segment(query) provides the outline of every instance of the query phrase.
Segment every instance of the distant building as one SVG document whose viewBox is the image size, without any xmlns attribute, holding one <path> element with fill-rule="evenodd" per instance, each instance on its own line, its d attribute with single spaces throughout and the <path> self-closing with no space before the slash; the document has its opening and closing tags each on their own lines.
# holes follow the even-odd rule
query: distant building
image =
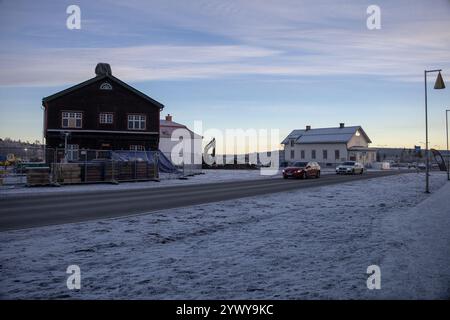
<svg viewBox="0 0 450 320">
<path fill-rule="evenodd" d="M 178 164 L 176 160 L 172 156 L 172 152 L 177 145 L 181 146 L 180 145 L 180 136 L 188 137 L 190 141 L 188 148 L 188 150 L 182 150 L 183 155 L 178 152 L 177 157 L 182 156 L 190 162 L 189 164 L 194 164 L 195 157 L 197 157 L 197 161 L 201 165 L 202 149 L 202 141 L 203 137 L 195 133 L 186 126 L 182 124 L 173 121 L 172 117 L 169 113 L 164 120 L 160 119 L 160 138 L 159 147 L 160 151 L 164 153 L 165 156 L 175 164 Z M 185 151 L 189 153 L 189 155 L 184 155 Z M 177 132 L 174 133 L 175 129 Z M 171 138 L 174 137 L 174 140 Z"/>
<path fill-rule="evenodd" d="M 284 158 L 286 162 L 303 161 L 314 161 L 319 163 L 323 166 L 332 165 L 346 161 L 357 161 L 364 164 L 369 164 L 376 161 L 376 150 L 368 147 L 371 141 L 361 126 L 356 126 L 346 127 L 342 122 L 339 127 L 313 129 L 309 125 L 304 129 L 294 130 L 281 142 L 284 146 Z"/>
<path fill-rule="evenodd" d="M 42 103 L 44 110 L 44 131 L 47 148 L 67 149 L 69 160 L 77 160 L 79 149 L 108 150 L 157 150 L 159 141 L 159 124 L 160 112 L 164 106 L 160 103 L 118 79 L 111 74 L 110 65 L 101 63 L 95 69 L 96 76 L 88 80 L 47 97 L 43 98 Z"/>
</svg>

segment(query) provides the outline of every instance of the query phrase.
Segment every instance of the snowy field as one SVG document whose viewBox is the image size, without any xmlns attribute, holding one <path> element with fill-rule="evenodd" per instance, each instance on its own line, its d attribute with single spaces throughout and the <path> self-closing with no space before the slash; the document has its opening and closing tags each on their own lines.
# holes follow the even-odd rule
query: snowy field
<svg viewBox="0 0 450 320">
<path fill-rule="evenodd" d="M 206 299 L 313 299 L 450 298 L 450 207 L 449 203 L 450 187 L 445 174 L 433 173 L 431 177 L 432 196 L 423 194 L 424 174 L 410 173 L 337 185 L 321 187 L 162 211 L 145 215 L 0 233 L 0 298 L 25 298 Z M 79 265 L 82 273 L 81 290 L 72 292 L 66 288 L 66 267 L 73 264 Z M 381 290 L 368 290 L 366 286 L 366 268 L 373 264 L 381 266 Z"/>
</svg>

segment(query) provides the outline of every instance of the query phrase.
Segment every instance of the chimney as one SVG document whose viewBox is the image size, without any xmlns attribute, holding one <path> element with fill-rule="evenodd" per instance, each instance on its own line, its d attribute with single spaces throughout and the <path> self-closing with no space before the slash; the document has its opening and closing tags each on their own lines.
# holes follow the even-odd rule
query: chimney
<svg viewBox="0 0 450 320">
<path fill-rule="evenodd" d="M 311 130 L 311 126 L 309 125 L 306 126 L 306 131 Z"/>
<path fill-rule="evenodd" d="M 167 114 L 165 118 L 166 121 L 172 121 L 172 116 L 169 114 Z"/>
<path fill-rule="evenodd" d="M 98 63 L 95 69 L 95 74 L 98 76 L 110 74 L 108 75 L 112 75 L 112 73 L 110 65 L 107 63 Z"/>
<path fill-rule="evenodd" d="M 344 128 L 345 124 L 343 123 L 338 124 L 341 125 L 338 127 L 343 128 Z"/>
</svg>

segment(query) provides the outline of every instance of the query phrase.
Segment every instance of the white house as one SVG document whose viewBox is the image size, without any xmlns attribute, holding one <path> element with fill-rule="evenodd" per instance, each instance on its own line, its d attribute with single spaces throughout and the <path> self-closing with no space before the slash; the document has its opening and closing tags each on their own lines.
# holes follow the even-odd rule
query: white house
<svg viewBox="0 0 450 320">
<path fill-rule="evenodd" d="M 356 126 L 346 127 L 342 122 L 339 127 L 312 129 L 310 125 L 301 130 L 294 130 L 283 140 L 285 161 L 289 162 L 300 161 L 315 161 L 319 163 L 323 166 L 327 165 L 331 166 L 348 160 L 357 161 L 366 165 L 376 161 L 376 150 L 368 147 L 371 141 L 361 126 Z"/>
<path fill-rule="evenodd" d="M 169 113 L 165 118 L 165 120 L 160 120 L 160 133 L 159 150 L 170 160 L 175 164 L 178 165 L 176 159 L 173 159 L 172 151 L 177 147 L 181 146 L 180 141 L 180 136 L 186 137 L 190 139 L 190 142 L 186 150 L 182 150 L 176 154 L 179 156 L 183 156 L 185 160 L 184 164 L 194 165 L 195 161 L 194 160 L 195 158 L 197 163 L 201 168 L 202 146 L 202 141 L 203 137 L 195 133 L 184 125 L 176 122 L 172 121 L 172 117 Z M 185 155 L 187 151 L 188 155 Z M 172 139 L 174 136 L 175 140 Z"/>
</svg>

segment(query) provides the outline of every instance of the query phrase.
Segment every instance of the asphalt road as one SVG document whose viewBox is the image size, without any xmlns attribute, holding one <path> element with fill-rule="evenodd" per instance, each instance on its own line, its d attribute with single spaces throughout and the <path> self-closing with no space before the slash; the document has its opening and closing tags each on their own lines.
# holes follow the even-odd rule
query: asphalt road
<svg viewBox="0 0 450 320">
<path fill-rule="evenodd" d="M 76 222 L 146 213 L 158 210 L 174 208 L 246 197 L 305 188 L 315 187 L 386 176 L 400 173 L 393 171 L 384 172 L 369 172 L 362 175 L 349 176 L 335 175 L 323 175 L 318 179 L 294 180 L 274 179 L 276 178 L 179 186 L 128 190 L 64 193 L 14 197 L 8 197 L 0 200 L 0 231 L 28 228 L 50 225 Z"/>
</svg>

